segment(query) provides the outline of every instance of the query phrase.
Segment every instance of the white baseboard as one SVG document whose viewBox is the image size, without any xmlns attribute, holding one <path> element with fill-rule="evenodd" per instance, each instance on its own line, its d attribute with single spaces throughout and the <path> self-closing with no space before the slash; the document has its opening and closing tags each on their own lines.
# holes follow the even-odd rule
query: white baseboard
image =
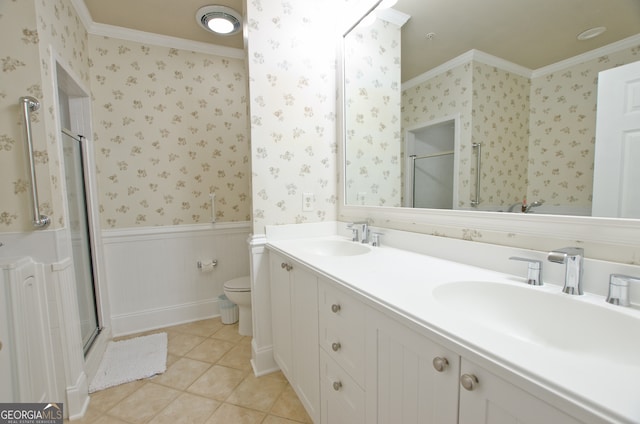
<svg viewBox="0 0 640 424">
<path fill-rule="evenodd" d="M 66 391 L 66 408 L 68 412 L 70 420 L 79 419 L 83 417 L 88 408 L 90 400 L 88 393 L 88 382 L 86 374 L 82 372 L 73 386 L 67 386 Z"/>
<path fill-rule="evenodd" d="M 252 355 L 251 364 L 255 375 L 258 377 L 275 372 L 280 370 L 280 368 L 274 360 L 273 351 L 273 346 L 271 345 L 266 347 L 258 348 L 255 337 L 252 341 Z"/>
<path fill-rule="evenodd" d="M 165 308 L 160 308 L 133 313 L 111 316 L 113 338 L 157 329 L 210 318 L 215 317 L 220 315 L 218 301 L 217 297 L 216 299 L 170 306 Z"/>
</svg>

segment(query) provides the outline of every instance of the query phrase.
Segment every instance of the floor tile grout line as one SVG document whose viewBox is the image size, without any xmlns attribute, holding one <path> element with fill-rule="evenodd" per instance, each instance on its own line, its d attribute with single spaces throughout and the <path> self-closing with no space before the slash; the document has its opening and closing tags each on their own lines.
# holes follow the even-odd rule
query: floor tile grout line
<svg viewBox="0 0 640 424">
<path fill-rule="evenodd" d="M 203 363 L 208 366 L 194 377 L 185 388 L 178 388 L 159 381 L 154 381 L 158 376 L 142 380 L 140 386 L 128 393 L 104 410 L 95 408 L 94 412 L 98 419 L 106 417 L 130 424 L 135 424 L 139 422 L 117 416 L 111 412 L 116 406 L 125 401 L 147 385 L 153 385 L 178 392 L 173 398 L 151 416 L 145 419 L 145 423 L 151 422 L 164 411 L 183 394 L 187 394 L 214 401 L 217 405 L 202 423 L 210 421 L 216 413 L 224 405 L 252 411 L 263 416 L 260 422 L 264 423 L 273 418 L 287 420 L 293 423 L 305 423 L 289 416 L 273 413 L 273 409 L 281 400 L 290 386 L 284 376 L 278 377 L 283 379 L 284 384 L 266 411 L 252 407 L 234 403 L 229 401 L 234 392 L 246 381 L 252 376 L 252 367 L 234 367 L 233 362 L 221 363 L 230 352 L 246 344 L 250 347 L 250 341 L 244 336 L 233 335 L 237 330 L 237 324 L 232 326 L 219 325 L 214 318 L 200 321 L 152 330 L 126 336 L 120 339 L 130 338 L 162 332 L 187 336 L 201 338 L 201 340 L 187 350 L 180 353 L 167 352 L 168 359 L 172 355 L 172 362 L 167 367 L 167 371 L 182 358 Z M 188 390 L 193 384 L 214 366 L 222 367 L 242 373 L 242 377 L 229 392 L 222 401 Z M 213 339 L 230 345 L 213 363 L 199 359 L 186 356 L 200 346 L 208 339 Z M 205 326 L 212 325 L 218 328 L 212 331 L 197 329 L 200 325 Z"/>
</svg>

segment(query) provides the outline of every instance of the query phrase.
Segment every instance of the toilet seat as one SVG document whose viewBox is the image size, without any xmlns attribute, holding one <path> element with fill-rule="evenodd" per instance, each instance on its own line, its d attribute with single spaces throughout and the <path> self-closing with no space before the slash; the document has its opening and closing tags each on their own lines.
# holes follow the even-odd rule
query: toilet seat
<svg viewBox="0 0 640 424">
<path fill-rule="evenodd" d="M 228 281 L 224 283 L 224 290 L 231 292 L 250 292 L 251 288 L 250 279 L 248 275 L 243 277 L 239 277 Z"/>
</svg>

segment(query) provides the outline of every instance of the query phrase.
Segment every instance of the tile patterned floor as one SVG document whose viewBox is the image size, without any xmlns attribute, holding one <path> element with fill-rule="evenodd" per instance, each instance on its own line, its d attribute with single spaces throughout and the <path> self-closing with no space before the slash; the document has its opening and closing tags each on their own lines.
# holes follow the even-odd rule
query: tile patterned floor
<svg viewBox="0 0 640 424">
<path fill-rule="evenodd" d="M 164 374 L 107 389 L 92 394 L 89 408 L 83 419 L 70 423 L 113 424 L 165 424 L 291 424 L 312 422 L 288 382 L 280 372 L 256 378 L 250 364 L 251 338 L 238 335 L 237 325 L 223 325 L 219 318 L 215 318 L 144 333 L 149 334 L 165 331 L 168 335 L 168 347 L 167 370 Z"/>
</svg>

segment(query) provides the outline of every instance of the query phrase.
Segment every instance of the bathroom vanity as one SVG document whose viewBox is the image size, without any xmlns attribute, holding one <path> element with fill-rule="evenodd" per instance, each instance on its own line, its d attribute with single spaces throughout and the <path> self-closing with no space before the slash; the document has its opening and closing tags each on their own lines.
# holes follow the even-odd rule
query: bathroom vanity
<svg viewBox="0 0 640 424">
<path fill-rule="evenodd" d="M 332 226 L 321 224 L 308 233 L 286 226 L 267 229 L 271 284 L 271 301 L 274 357 L 315 423 L 493 423 L 516 422 L 545 423 L 630 423 L 640 421 L 640 400 L 635 383 L 640 377 L 640 341 L 626 336 L 640 327 L 640 310 L 606 304 L 602 294 L 589 292 L 608 271 L 632 273 L 637 267 L 612 264 L 613 268 L 587 261 L 585 274 L 598 274 L 587 280 L 584 296 L 571 296 L 561 293 L 562 267 L 543 263 L 548 278 L 542 287 L 526 285 L 526 265 L 509 262 L 510 254 L 540 259 L 543 253 L 386 230 L 381 248 L 352 241 L 337 223 L 338 234 L 324 231 Z M 406 241 L 404 248 L 385 246 L 384 239 L 397 246 Z M 442 257 L 454 254 L 462 258 L 455 262 Z M 421 249 L 441 252 L 437 255 L 426 255 Z M 475 261 L 487 266 L 474 266 Z"/>
</svg>

